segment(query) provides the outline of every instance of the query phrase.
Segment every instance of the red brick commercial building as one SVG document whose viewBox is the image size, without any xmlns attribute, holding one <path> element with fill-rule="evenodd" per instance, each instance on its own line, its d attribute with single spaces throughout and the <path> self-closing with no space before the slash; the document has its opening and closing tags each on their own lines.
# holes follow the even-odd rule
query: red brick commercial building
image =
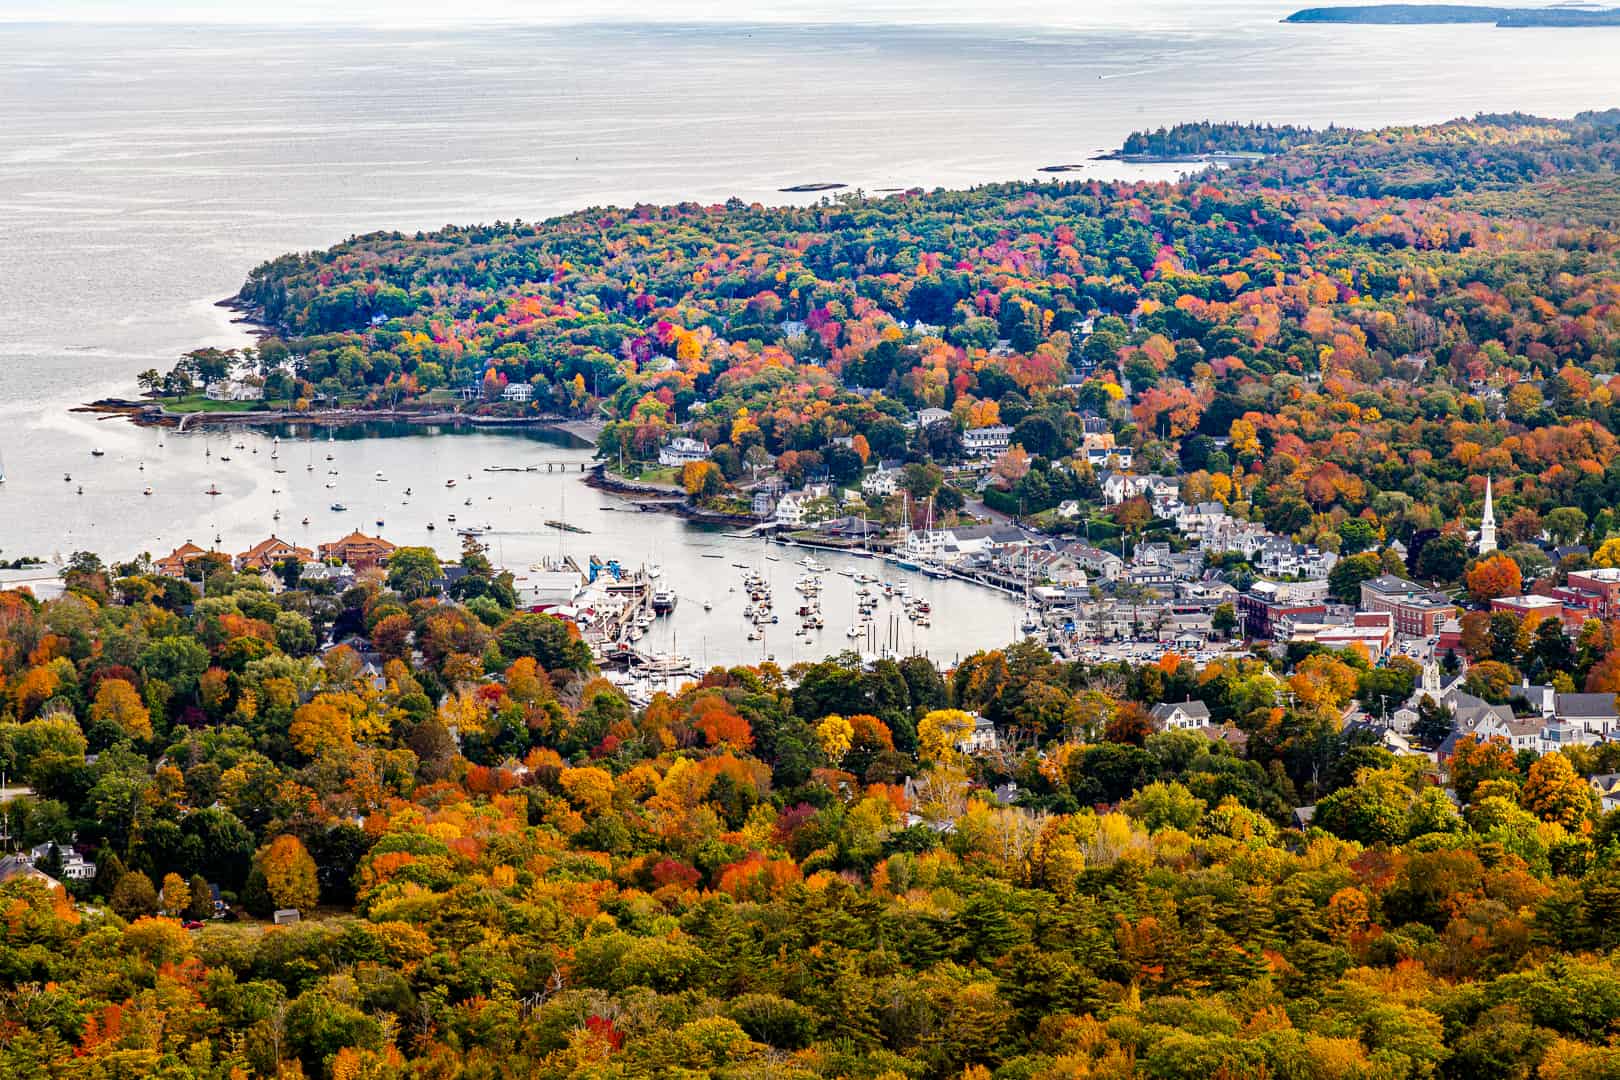
<svg viewBox="0 0 1620 1080">
<path fill-rule="evenodd" d="M 1367 612 L 1388 612 L 1394 619 L 1396 635 L 1406 637 L 1429 637 L 1438 634 L 1442 623 L 1459 616 L 1458 607 L 1445 595 L 1427 590 L 1416 583 L 1393 575 L 1386 574 L 1360 583 L 1360 609 Z"/>
</svg>

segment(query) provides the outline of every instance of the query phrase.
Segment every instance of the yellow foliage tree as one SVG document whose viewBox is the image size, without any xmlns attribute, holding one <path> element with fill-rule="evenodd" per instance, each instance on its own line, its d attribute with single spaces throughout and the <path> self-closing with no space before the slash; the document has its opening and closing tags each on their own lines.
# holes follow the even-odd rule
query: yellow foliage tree
<svg viewBox="0 0 1620 1080">
<path fill-rule="evenodd" d="M 143 740 L 152 738 L 153 732 L 149 711 L 133 686 L 123 679 L 107 679 L 101 683 L 90 711 L 91 719 L 97 723 L 111 722 L 131 738 Z"/>
<path fill-rule="evenodd" d="M 829 761 L 837 765 L 853 745 L 854 727 L 849 721 L 839 715 L 833 714 L 824 718 L 816 727 L 816 736 L 818 744 Z"/>
<path fill-rule="evenodd" d="M 953 760 L 958 754 L 957 745 L 973 731 L 974 719 L 970 713 L 956 709 L 938 709 L 925 714 L 918 724 L 917 733 L 919 754 L 926 760 L 945 762 Z"/>
<path fill-rule="evenodd" d="M 560 784 L 572 804 L 586 814 L 598 815 L 611 808 L 615 786 L 611 774 L 598 767 L 582 767 L 565 770 L 561 775 Z"/>
<path fill-rule="evenodd" d="M 162 883 L 162 901 L 164 910 L 173 916 L 184 913 L 189 905 L 191 899 L 189 887 L 186 882 L 179 874 L 171 872 L 164 876 Z"/>
<path fill-rule="evenodd" d="M 259 870 L 264 874 L 267 891 L 277 908 L 296 908 L 302 912 L 312 910 L 318 901 L 319 891 L 315 863 L 297 836 L 285 834 L 277 837 L 258 853 Z"/>
<path fill-rule="evenodd" d="M 1568 759 L 1561 752 L 1542 755 L 1530 767 L 1521 797 L 1522 805 L 1543 820 L 1560 824 L 1571 829 L 1579 827 L 1593 812 L 1593 797 L 1590 787 L 1575 771 Z"/>
</svg>

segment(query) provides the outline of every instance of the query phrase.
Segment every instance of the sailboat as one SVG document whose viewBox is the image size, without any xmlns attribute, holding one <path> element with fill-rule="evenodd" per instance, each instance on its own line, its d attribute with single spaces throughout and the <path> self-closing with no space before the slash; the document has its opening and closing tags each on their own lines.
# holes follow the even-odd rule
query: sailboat
<svg viewBox="0 0 1620 1080">
<path fill-rule="evenodd" d="M 3 455 L 0 455 L 0 484 L 5 484 L 6 476 L 3 459 Z"/>
</svg>

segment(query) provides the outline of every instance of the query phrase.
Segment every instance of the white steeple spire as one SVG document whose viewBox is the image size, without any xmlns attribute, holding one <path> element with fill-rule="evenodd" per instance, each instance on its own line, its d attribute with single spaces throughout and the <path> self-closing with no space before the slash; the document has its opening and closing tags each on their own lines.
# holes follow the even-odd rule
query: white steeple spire
<svg viewBox="0 0 1620 1080">
<path fill-rule="evenodd" d="M 1496 550 L 1496 523 L 1494 514 L 1492 484 L 1492 477 L 1488 473 L 1482 519 L 1478 537 L 1478 550 L 1480 554 L 1485 554 Z"/>
</svg>

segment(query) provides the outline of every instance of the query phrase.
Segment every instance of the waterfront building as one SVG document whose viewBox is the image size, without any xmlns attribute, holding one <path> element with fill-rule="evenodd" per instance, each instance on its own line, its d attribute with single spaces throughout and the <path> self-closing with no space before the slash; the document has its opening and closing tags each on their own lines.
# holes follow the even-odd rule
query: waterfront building
<svg viewBox="0 0 1620 1080">
<path fill-rule="evenodd" d="M 165 576 L 180 578 L 184 576 L 187 563 L 209 553 L 188 540 L 168 555 L 156 560 L 155 567 L 158 573 Z"/>
<path fill-rule="evenodd" d="M 295 545 L 274 535 L 234 557 L 237 571 L 251 570 L 268 571 L 285 559 L 293 559 L 301 563 L 310 561 L 314 557 L 312 550 Z"/>
<path fill-rule="evenodd" d="M 358 530 L 339 540 L 319 546 L 319 557 L 323 560 L 334 561 L 357 568 L 384 564 L 396 548 L 394 544 L 380 537 L 369 537 Z"/>
<path fill-rule="evenodd" d="M 700 440 L 682 436 L 674 438 L 659 451 L 659 465 L 667 467 L 678 467 L 691 463 L 710 460 L 710 447 Z"/>
</svg>

